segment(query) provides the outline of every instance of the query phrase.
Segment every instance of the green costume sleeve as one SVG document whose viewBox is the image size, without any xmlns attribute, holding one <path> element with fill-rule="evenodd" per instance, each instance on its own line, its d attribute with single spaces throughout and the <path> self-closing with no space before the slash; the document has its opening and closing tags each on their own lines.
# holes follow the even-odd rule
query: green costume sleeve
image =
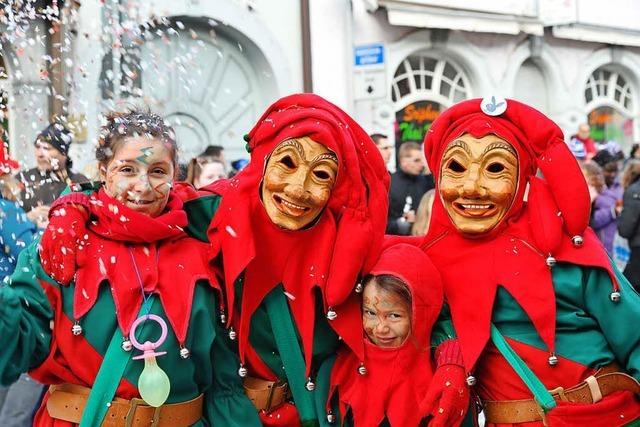
<svg viewBox="0 0 640 427">
<path fill-rule="evenodd" d="M 241 377 L 237 374 L 240 363 L 239 359 L 232 349 L 232 344 L 225 329 L 217 321 L 217 335 L 212 352 L 213 367 L 214 371 L 213 378 L 212 392 L 207 394 L 205 405 L 206 416 L 211 421 L 213 426 L 238 427 L 244 427 L 261 426 L 257 410 L 245 394 Z"/>
<path fill-rule="evenodd" d="M 443 342 L 447 340 L 456 338 L 457 337 L 451 320 L 451 316 L 449 308 L 447 304 L 445 303 L 435 324 L 432 331 L 431 340 L 431 344 L 432 348 L 436 348 Z"/>
<path fill-rule="evenodd" d="M 20 253 L 15 272 L 0 287 L 0 342 L 2 342 L 2 351 L 0 351 L 0 383 L 7 386 L 17 380 L 20 374 L 38 366 L 44 361 L 49 353 L 51 338 L 50 322 L 53 318 L 53 312 L 48 299 L 39 282 L 37 277 L 46 277 L 42 271 L 37 253 L 37 241 Z"/>
<path fill-rule="evenodd" d="M 184 204 L 184 209 L 187 214 L 189 223 L 186 230 L 190 235 L 204 242 L 208 242 L 207 232 L 209 225 L 219 206 L 221 201 L 221 197 L 217 195 L 211 195 L 197 198 L 189 201 Z"/>
<path fill-rule="evenodd" d="M 617 359 L 629 374 L 640 380 L 640 329 L 637 324 L 640 319 L 640 296 L 615 266 L 613 266 L 620 288 L 621 298 L 619 302 L 612 302 L 610 295 L 613 290 L 611 282 L 607 273 L 599 269 L 593 269 L 587 270 L 583 278 L 584 300 L 586 311 L 596 319 L 605 337 Z"/>
</svg>

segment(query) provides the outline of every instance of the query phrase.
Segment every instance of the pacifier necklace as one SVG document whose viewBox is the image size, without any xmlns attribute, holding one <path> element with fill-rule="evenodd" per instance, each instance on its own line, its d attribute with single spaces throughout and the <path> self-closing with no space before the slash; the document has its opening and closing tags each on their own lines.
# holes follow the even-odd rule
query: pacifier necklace
<svg viewBox="0 0 640 427">
<path fill-rule="evenodd" d="M 133 357 L 133 361 L 143 359 L 145 364 L 144 368 L 138 379 L 138 389 L 143 400 L 149 405 L 154 407 L 158 407 L 164 404 L 168 397 L 170 392 L 170 382 L 166 373 L 157 365 L 156 358 L 167 353 L 154 351 L 163 344 L 167 336 L 167 325 L 164 319 L 159 316 L 148 313 L 137 318 L 131 326 L 130 337 L 131 344 L 137 349 L 143 352 L 143 354 Z M 135 334 L 137 327 L 149 320 L 154 321 L 160 325 L 161 330 L 161 334 L 156 342 L 146 341 L 141 344 L 136 338 Z M 129 250 L 133 264 L 141 289 L 143 300 L 143 304 L 147 305 L 149 297 L 145 296 L 144 287 L 138 267 L 130 247 Z"/>
</svg>

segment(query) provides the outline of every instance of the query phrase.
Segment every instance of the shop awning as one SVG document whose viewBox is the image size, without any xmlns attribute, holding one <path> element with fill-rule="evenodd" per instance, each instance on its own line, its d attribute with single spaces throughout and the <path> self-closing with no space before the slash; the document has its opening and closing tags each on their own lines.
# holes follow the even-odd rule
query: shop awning
<svg viewBox="0 0 640 427">
<path fill-rule="evenodd" d="M 410 2 L 398 0 L 378 0 L 377 5 L 386 8 L 390 25 L 394 25 L 427 28 L 437 28 L 486 33 L 511 34 L 527 33 L 542 36 L 544 32 L 544 27 L 538 19 L 520 15 L 493 13 L 488 13 L 470 10 L 432 6 L 415 2 Z"/>
</svg>

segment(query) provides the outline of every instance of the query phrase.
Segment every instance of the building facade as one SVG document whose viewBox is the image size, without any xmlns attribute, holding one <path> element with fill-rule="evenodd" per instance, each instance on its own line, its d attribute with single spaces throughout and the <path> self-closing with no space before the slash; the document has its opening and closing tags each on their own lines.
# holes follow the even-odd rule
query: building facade
<svg viewBox="0 0 640 427">
<path fill-rule="evenodd" d="M 46 38 L 52 25 L 42 16 L 18 28 L 11 19 L 0 20 L 2 31 L 0 86 L 13 151 L 30 154 L 29 142 L 57 108 L 52 98 L 64 104 L 60 111 L 77 129 L 77 141 L 71 153 L 79 167 L 91 163 L 103 112 L 129 105 L 146 105 L 167 117 L 176 128 L 185 161 L 211 144 L 224 145 L 229 160 L 245 157 L 243 136 L 269 104 L 285 94 L 311 90 L 329 99 L 352 114 L 367 131 L 386 133 L 398 144 L 410 140 L 421 141 L 431 122 L 447 107 L 463 99 L 493 94 L 515 98 L 535 106 L 555 120 L 569 136 L 581 122 L 590 122 L 595 140 L 615 140 L 626 150 L 640 138 L 640 3 L 623 0 L 610 0 L 605 7 L 594 0 L 498 0 L 480 3 L 468 0 L 85 0 L 65 5 L 62 65 L 63 79 L 57 84 L 46 71 L 50 61 Z M 29 165 L 32 158 L 17 155 Z"/>
</svg>

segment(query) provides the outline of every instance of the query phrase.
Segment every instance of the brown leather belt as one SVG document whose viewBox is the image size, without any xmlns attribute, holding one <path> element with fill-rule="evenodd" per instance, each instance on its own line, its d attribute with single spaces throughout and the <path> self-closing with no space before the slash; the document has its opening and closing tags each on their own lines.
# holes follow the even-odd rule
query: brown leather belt
<svg viewBox="0 0 640 427">
<path fill-rule="evenodd" d="M 640 384 L 632 377 L 624 373 L 618 372 L 619 368 L 615 363 L 599 369 L 596 373 L 577 385 L 568 389 L 560 387 L 549 391 L 556 400 L 577 403 L 594 403 L 611 394 L 618 391 L 629 391 L 640 394 Z M 511 424 L 539 421 L 543 421 L 543 413 L 541 408 L 535 400 L 531 399 L 524 400 L 500 401 L 483 401 L 484 411 L 487 423 Z"/>
<path fill-rule="evenodd" d="M 202 417 L 203 405 L 203 394 L 187 402 L 163 405 L 157 408 L 146 405 L 142 399 L 136 398 L 129 400 L 116 397 L 111 403 L 101 426 L 106 427 L 147 427 L 151 425 L 155 427 L 186 427 L 196 423 Z M 79 423 L 90 392 L 90 388 L 69 384 L 50 386 L 49 391 L 50 395 L 46 405 L 48 413 L 52 418 L 75 423 Z"/>
<path fill-rule="evenodd" d="M 287 382 L 277 382 L 246 376 L 243 381 L 245 393 L 259 411 L 263 410 L 268 412 L 276 408 L 284 403 L 290 398 L 289 388 Z"/>
</svg>

